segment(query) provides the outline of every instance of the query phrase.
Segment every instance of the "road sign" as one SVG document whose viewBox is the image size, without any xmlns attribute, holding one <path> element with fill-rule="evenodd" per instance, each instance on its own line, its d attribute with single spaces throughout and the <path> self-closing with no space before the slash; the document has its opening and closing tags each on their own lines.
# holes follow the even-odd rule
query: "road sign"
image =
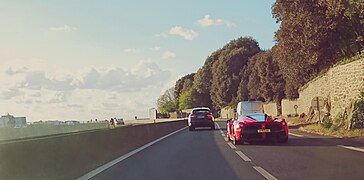
<svg viewBox="0 0 364 180">
<path fill-rule="evenodd" d="M 298 110 L 296 109 L 298 109 L 298 105 L 294 105 L 294 109 Z"/>
<path fill-rule="evenodd" d="M 324 98 L 322 97 L 317 96 L 319 97 L 314 97 L 311 102 L 311 105 L 313 109 L 318 110 L 322 109 L 324 106 Z"/>
<path fill-rule="evenodd" d="M 296 114 L 295 113 L 296 117 L 298 115 L 297 111 L 298 107 L 298 105 L 294 105 L 294 107 Z"/>
<path fill-rule="evenodd" d="M 318 111 L 318 115 L 319 121 L 317 122 L 322 123 L 321 120 L 321 112 L 320 112 L 321 110 L 324 106 L 324 98 L 322 97 L 317 96 L 319 97 L 314 97 L 311 102 L 311 104 L 312 108 Z"/>
</svg>

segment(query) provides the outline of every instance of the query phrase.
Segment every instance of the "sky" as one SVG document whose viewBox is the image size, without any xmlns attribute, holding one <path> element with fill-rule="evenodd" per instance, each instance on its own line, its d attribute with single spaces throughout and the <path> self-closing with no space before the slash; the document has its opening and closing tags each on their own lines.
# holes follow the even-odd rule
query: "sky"
<svg viewBox="0 0 364 180">
<path fill-rule="evenodd" d="M 27 121 L 52 120 L 76 120 L 87 121 L 93 119 L 103 120 L 112 117 L 130 119 L 136 116 L 140 118 L 148 117 L 148 109 L 156 106 L 156 100 L 163 92 L 172 87 L 180 77 L 197 71 L 212 52 L 222 47 L 230 41 L 239 37 L 250 36 L 257 40 L 262 49 L 270 49 L 274 44 L 274 34 L 279 28 L 271 14 L 272 0 L 231 0 L 227 1 L 207 0 L 196 1 L 190 0 L 179 1 L 163 0 L 148 1 L 144 0 L 71 0 L 67 1 L 55 0 L 17 0 L 2 0 L 0 9 L 0 113 L 27 117 Z"/>
</svg>

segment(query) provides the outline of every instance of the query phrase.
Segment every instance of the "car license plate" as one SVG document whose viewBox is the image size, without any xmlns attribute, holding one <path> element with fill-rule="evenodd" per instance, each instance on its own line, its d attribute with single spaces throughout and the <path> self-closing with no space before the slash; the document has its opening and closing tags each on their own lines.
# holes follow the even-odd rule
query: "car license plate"
<svg viewBox="0 0 364 180">
<path fill-rule="evenodd" d="M 269 129 L 258 129 L 257 132 L 260 133 L 264 133 L 262 132 L 266 133 L 270 133 L 272 131 Z"/>
<path fill-rule="evenodd" d="M 204 116 L 198 116 L 198 118 L 204 118 Z"/>
</svg>

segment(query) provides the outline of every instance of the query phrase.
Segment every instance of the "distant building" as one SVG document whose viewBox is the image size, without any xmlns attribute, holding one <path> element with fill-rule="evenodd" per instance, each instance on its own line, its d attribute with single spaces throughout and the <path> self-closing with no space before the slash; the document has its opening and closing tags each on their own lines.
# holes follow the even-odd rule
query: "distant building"
<svg viewBox="0 0 364 180">
<path fill-rule="evenodd" d="M 14 129 L 15 128 L 22 128 L 27 126 L 26 119 L 26 117 L 14 117 L 15 123 Z"/>
<path fill-rule="evenodd" d="M 8 114 L 6 115 L 2 115 L 0 118 L 0 128 L 9 127 L 13 128 L 17 128 L 26 127 L 27 123 L 26 122 L 26 117 L 15 117 L 12 115 Z"/>
<path fill-rule="evenodd" d="M 150 110 L 149 108 L 149 119 L 152 120 L 156 120 L 157 118 L 157 110 L 155 108 L 151 108 Z"/>
</svg>

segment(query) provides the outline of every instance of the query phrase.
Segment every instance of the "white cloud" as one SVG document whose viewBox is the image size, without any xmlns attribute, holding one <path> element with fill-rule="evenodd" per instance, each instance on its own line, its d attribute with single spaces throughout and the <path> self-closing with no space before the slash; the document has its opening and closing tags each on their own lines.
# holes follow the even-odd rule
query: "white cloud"
<svg viewBox="0 0 364 180">
<path fill-rule="evenodd" d="M 165 51 L 162 55 L 163 60 L 164 59 L 169 59 L 177 57 L 175 56 L 177 55 L 173 52 L 169 51 Z"/>
<path fill-rule="evenodd" d="M 124 52 L 129 53 L 139 53 L 143 51 L 141 49 L 131 48 L 127 48 L 129 49 L 124 49 Z"/>
<path fill-rule="evenodd" d="M 52 104 L 63 103 L 67 101 L 67 97 L 70 96 L 66 94 L 68 93 L 62 92 L 56 92 L 53 94 L 53 98 L 52 96 L 48 101 L 47 99 L 47 103 Z"/>
<path fill-rule="evenodd" d="M 190 29 L 186 29 L 179 26 L 175 26 L 170 29 L 169 34 L 173 35 L 177 35 L 182 37 L 187 40 L 194 40 L 198 35 L 198 33 Z"/>
<path fill-rule="evenodd" d="M 4 100 L 8 100 L 14 97 L 21 95 L 21 91 L 20 93 L 19 89 L 12 87 L 10 89 L 6 89 L 6 90 L 0 93 L 0 99 Z"/>
<path fill-rule="evenodd" d="M 77 30 L 77 28 L 72 26 L 66 25 L 62 25 L 64 26 L 59 26 L 49 27 L 49 30 L 55 32 L 70 32 L 76 30 Z"/>
<path fill-rule="evenodd" d="M 122 117 L 127 118 L 136 115 L 140 117 L 147 117 L 148 109 L 155 106 L 155 102 L 160 94 L 160 89 L 170 82 L 171 75 L 170 71 L 161 69 L 158 65 L 151 60 L 141 60 L 136 65 L 129 68 L 124 68 L 115 66 L 105 67 L 90 67 L 72 72 L 61 71 L 56 71 L 49 70 L 47 66 L 36 66 L 39 68 L 34 68 L 30 65 L 22 65 L 24 66 L 6 64 L 10 66 L 0 67 L 0 109 L 5 112 L 9 112 L 17 116 L 26 116 L 29 121 L 56 119 L 63 120 L 71 119 L 86 120 L 98 118 L 99 120 L 114 117 Z"/>
<path fill-rule="evenodd" d="M 156 46 L 149 49 L 152 51 L 158 51 L 162 48 L 160 46 Z"/>
<path fill-rule="evenodd" d="M 73 74 L 69 74 L 61 76 L 62 78 L 53 76 L 46 73 L 51 73 L 44 70 L 38 70 L 34 71 L 30 70 L 26 71 L 15 71 L 10 67 L 5 73 L 12 77 L 18 76 L 17 81 L 12 87 L 33 90 L 38 90 L 45 89 L 53 91 L 72 91 L 78 88 L 81 89 L 97 89 L 111 91 L 127 92 L 132 91 L 140 91 L 140 90 L 156 83 L 162 83 L 170 77 L 170 71 L 160 70 L 159 66 L 150 60 L 144 60 L 146 61 L 141 61 L 133 67 L 128 70 L 125 70 L 119 67 L 97 68 L 89 68 L 78 74 L 80 75 Z M 11 98 L 11 94 L 16 94 L 15 91 L 7 91 L 3 93 L 3 98 Z M 171 52 L 166 56 L 170 58 L 176 56 Z"/>
<path fill-rule="evenodd" d="M 206 15 L 202 18 L 204 19 L 201 19 L 196 22 L 197 24 L 198 25 L 202 27 L 217 26 L 233 27 L 237 26 L 235 24 L 230 21 L 221 19 L 211 19 L 209 15 Z"/>
</svg>

